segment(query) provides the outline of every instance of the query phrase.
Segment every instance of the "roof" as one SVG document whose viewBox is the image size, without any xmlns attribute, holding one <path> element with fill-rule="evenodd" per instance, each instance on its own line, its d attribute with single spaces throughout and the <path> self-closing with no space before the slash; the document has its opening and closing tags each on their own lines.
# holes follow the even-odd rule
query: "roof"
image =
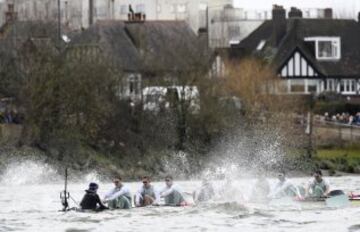
<svg viewBox="0 0 360 232">
<path fill-rule="evenodd" d="M 19 46 L 23 43 L 30 38 L 49 38 L 55 42 L 58 40 L 58 36 L 57 23 L 53 21 L 43 22 L 45 21 L 14 21 L 16 22 L 5 23 L 0 29 L 0 43 L 7 45 L 13 45 L 15 44 Z M 9 46 L 12 48 L 14 46 Z"/>
<path fill-rule="evenodd" d="M 6 63 L 14 59 L 24 47 L 25 43 L 31 42 L 34 48 L 38 49 L 38 51 L 43 51 L 45 47 L 46 50 L 51 49 L 51 52 L 57 50 L 56 44 L 58 43 L 58 35 L 57 26 L 56 22 L 48 21 L 49 22 L 39 21 L 15 21 L 6 23 L 0 28 L 0 51 L 1 57 L 7 58 L 6 60 L 2 59 L 0 62 L 2 63 Z"/>
<path fill-rule="evenodd" d="M 120 68 L 126 71 L 137 71 L 139 68 L 140 58 L 136 49 L 133 45 L 131 40 L 127 35 L 124 29 L 125 23 L 121 21 L 98 21 L 97 23 L 88 28 L 88 29 L 77 35 L 71 40 L 70 47 L 86 45 L 94 45 L 98 46 L 106 57 L 116 64 Z"/>
<path fill-rule="evenodd" d="M 358 41 L 360 41 L 360 24 L 354 20 L 332 19 L 315 19 L 293 18 L 286 20 L 286 32 L 277 46 L 273 46 L 272 40 L 273 22 L 272 20 L 265 21 L 261 26 L 240 43 L 239 47 L 243 49 L 249 54 L 256 54 L 269 59 L 272 64 L 279 70 L 296 49 L 300 51 L 314 66 L 323 76 L 332 77 L 351 77 L 360 75 L 360 45 Z M 307 37 L 317 37 L 315 36 L 341 37 L 341 60 L 323 61 L 316 60 L 314 48 L 308 43 L 303 40 Z M 257 46 L 262 40 L 266 41 L 265 47 L 258 53 Z"/>
<path fill-rule="evenodd" d="M 151 69 L 170 71 L 183 70 L 189 69 L 195 63 L 194 60 L 199 58 L 204 51 L 200 45 L 198 37 L 196 35 L 186 22 L 182 21 L 146 21 L 142 23 L 132 23 L 130 22 L 126 24 L 126 31 L 136 47 L 141 54 L 144 62 L 144 68 L 148 70 Z"/>
<path fill-rule="evenodd" d="M 203 50 L 199 49 L 198 37 L 185 22 L 179 21 L 154 21 L 132 22 L 113 20 L 102 20 L 93 25 L 82 33 L 72 39 L 70 46 L 78 46 L 88 44 L 99 46 L 101 50 L 107 57 L 111 57 L 123 69 L 127 71 L 168 71 L 181 70 L 194 64 L 191 58 L 197 56 L 201 56 Z"/>
</svg>

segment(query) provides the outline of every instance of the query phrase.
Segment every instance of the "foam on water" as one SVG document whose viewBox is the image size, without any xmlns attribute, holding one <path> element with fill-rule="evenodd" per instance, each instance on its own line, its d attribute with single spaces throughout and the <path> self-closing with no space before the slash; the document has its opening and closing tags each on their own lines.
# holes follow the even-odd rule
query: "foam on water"
<svg viewBox="0 0 360 232">
<path fill-rule="evenodd" d="M 311 208 L 303 211 L 293 207 L 269 207 L 265 205 L 252 205 L 246 202 L 241 204 L 230 199 L 226 199 L 196 206 L 186 207 L 156 207 L 134 208 L 130 210 L 117 210 L 98 213 L 57 212 L 61 207 L 58 193 L 64 186 L 60 184 L 50 184 L 48 185 L 14 186 L 0 187 L 0 231 L 63 231 L 155 231 L 160 232 L 171 231 L 175 232 L 188 231 L 222 231 L 226 232 L 239 231 L 255 232 L 262 231 L 274 232 L 283 231 L 291 232 L 314 231 L 330 231 L 334 232 L 353 231 L 358 231 L 360 218 L 358 208 L 349 207 L 342 209 Z M 360 178 L 354 177 L 329 178 L 332 184 L 338 188 L 348 190 L 360 185 Z M 74 198 L 78 200 L 84 195 L 85 184 L 70 184 L 69 190 Z M 200 185 L 200 181 L 177 182 L 185 191 L 189 192 L 195 189 Z M 240 191 L 244 190 L 245 186 L 251 186 L 251 181 L 244 179 L 235 181 L 234 185 Z M 100 184 L 99 193 L 101 197 L 112 187 L 111 183 Z M 141 183 L 127 183 L 133 194 Z M 297 185 L 308 179 L 298 178 L 293 180 Z M 153 183 L 157 187 L 162 187 L 164 183 Z M 271 179 L 272 184 L 276 180 Z"/>
</svg>

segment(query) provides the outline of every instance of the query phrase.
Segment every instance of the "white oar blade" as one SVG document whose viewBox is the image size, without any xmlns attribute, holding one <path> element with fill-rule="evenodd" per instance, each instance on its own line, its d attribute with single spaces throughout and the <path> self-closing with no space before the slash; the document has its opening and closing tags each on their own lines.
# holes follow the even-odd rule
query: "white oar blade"
<svg viewBox="0 0 360 232">
<path fill-rule="evenodd" d="M 331 197 L 327 199 L 326 200 L 326 205 L 327 207 L 336 208 L 346 207 L 350 205 L 350 202 L 347 195 L 340 195 L 338 196 Z"/>
</svg>

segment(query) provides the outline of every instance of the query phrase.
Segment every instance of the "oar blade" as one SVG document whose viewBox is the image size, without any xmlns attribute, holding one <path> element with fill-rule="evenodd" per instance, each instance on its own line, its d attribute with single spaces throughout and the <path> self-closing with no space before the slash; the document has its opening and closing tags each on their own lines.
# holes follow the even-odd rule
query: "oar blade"
<svg viewBox="0 0 360 232">
<path fill-rule="evenodd" d="M 350 203 L 349 199 L 347 195 L 343 194 L 343 195 L 334 196 L 327 199 L 326 200 L 326 206 L 328 207 L 335 208 L 339 208 L 346 207 L 350 205 Z"/>
</svg>

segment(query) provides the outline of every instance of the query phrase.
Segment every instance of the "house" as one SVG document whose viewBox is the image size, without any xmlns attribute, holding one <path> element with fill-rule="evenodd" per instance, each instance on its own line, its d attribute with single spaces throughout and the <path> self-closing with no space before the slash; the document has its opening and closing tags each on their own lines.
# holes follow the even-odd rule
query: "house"
<svg viewBox="0 0 360 232">
<path fill-rule="evenodd" d="M 69 44 L 67 50 L 68 55 L 73 56 L 88 56 L 92 54 L 100 57 L 110 64 L 111 68 L 116 70 L 122 80 L 119 85 L 119 96 L 122 98 L 128 98 L 134 101 L 138 101 L 142 100 L 143 88 L 154 85 L 172 86 L 185 83 L 179 80 L 179 76 L 186 76 L 186 73 L 198 67 L 199 63 L 207 60 L 204 52 L 200 47 L 200 41 L 198 37 L 184 21 L 161 21 L 161 20 L 149 21 L 145 20 L 144 14 L 137 14 L 128 21 L 116 20 L 100 20 L 77 36 L 75 36 Z"/>
<path fill-rule="evenodd" d="M 59 40 L 56 22 L 30 21 L 19 21 L 14 19 L 12 20 L 8 20 L 0 29 L 0 75 L 8 75 L 9 73 L 16 72 L 18 76 L 24 75 L 29 67 L 31 67 L 31 63 L 36 54 L 40 53 L 44 54 L 48 52 L 59 54 L 61 49 L 59 48 L 64 46 L 64 41 Z"/>
<path fill-rule="evenodd" d="M 239 44 L 235 46 L 248 56 L 256 56 L 266 60 L 272 65 L 282 80 L 283 86 L 287 94 L 307 95 L 312 94 L 320 94 L 326 92 L 335 92 L 347 97 L 360 96 L 360 13 L 358 21 L 346 19 L 334 19 L 332 16 L 332 10 L 328 9 L 326 18 L 316 19 L 303 19 L 301 10 L 294 8 L 289 12 L 289 18 L 286 18 L 286 10 L 281 6 L 274 5 L 272 16 L 272 20 L 267 20 L 257 29 Z"/>
</svg>

